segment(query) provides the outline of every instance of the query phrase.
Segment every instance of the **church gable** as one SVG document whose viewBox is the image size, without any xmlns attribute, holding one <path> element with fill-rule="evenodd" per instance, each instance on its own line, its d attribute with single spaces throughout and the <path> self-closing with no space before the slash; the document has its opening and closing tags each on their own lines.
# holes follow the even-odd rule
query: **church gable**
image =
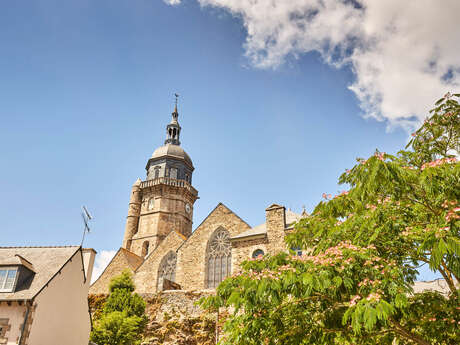
<svg viewBox="0 0 460 345">
<path fill-rule="evenodd" d="M 221 231 L 220 237 L 224 236 L 232 237 L 250 229 L 250 226 L 223 204 L 219 203 L 215 208 L 178 250 L 176 279 L 183 289 L 191 290 L 207 288 L 206 283 L 206 255 L 210 238 L 214 235 L 216 231 Z"/>
<path fill-rule="evenodd" d="M 159 267 L 164 258 L 172 252 L 176 255 L 176 251 L 184 242 L 186 238 L 175 231 L 172 231 L 161 243 L 158 247 L 157 247 L 147 256 L 145 260 L 138 268 L 135 273 L 134 280 L 137 292 L 142 293 L 152 293 L 157 292 Z"/>
<path fill-rule="evenodd" d="M 144 259 L 135 254 L 123 248 L 120 248 L 107 266 L 103 272 L 95 282 L 90 286 L 89 294 L 108 294 L 109 290 L 108 289 L 110 281 L 112 278 L 122 273 L 126 269 L 133 273 L 140 266 Z"/>
</svg>

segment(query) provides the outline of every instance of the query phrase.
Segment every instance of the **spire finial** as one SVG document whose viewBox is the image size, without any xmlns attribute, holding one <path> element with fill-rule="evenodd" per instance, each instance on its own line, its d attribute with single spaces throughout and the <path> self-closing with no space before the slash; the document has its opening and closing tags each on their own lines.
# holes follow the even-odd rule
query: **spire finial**
<svg viewBox="0 0 460 345">
<path fill-rule="evenodd" d="M 179 94 L 176 93 L 174 94 L 175 98 L 175 107 L 174 112 L 177 113 L 177 107 Z"/>
<path fill-rule="evenodd" d="M 177 106 L 179 94 L 175 93 L 174 92 L 175 100 L 175 106 L 174 110 L 171 115 L 172 115 L 172 117 L 171 122 L 167 125 L 166 130 L 167 128 L 167 134 L 165 142 L 165 145 L 168 144 L 180 145 L 179 137 L 180 135 L 181 128 L 178 122 L 178 115 Z"/>
</svg>

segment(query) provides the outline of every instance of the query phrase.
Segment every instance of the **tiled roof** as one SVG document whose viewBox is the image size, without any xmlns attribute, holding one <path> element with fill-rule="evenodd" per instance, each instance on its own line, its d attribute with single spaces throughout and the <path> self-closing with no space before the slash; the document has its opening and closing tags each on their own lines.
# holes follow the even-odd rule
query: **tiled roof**
<svg viewBox="0 0 460 345">
<path fill-rule="evenodd" d="M 263 223 L 250 229 L 238 235 L 232 237 L 232 239 L 239 239 L 248 237 L 265 235 L 267 231 L 266 228 L 266 223 Z M 292 211 L 288 209 L 285 213 L 286 221 L 286 228 L 288 228 L 301 219 L 302 217 L 301 215 L 297 214 Z M 273 203 L 269 208 L 274 207 L 281 207 Z"/>
<path fill-rule="evenodd" d="M 0 292 L 0 301 L 17 300 L 25 300 L 33 298 L 53 277 L 79 249 L 79 246 L 67 246 L 65 247 L 0 247 L 0 265 L 23 265 L 30 269 L 33 268 L 34 274 L 31 281 L 27 281 L 16 287 L 15 292 Z M 29 267 L 25 264 L 28 263 Z"/>
</svg>

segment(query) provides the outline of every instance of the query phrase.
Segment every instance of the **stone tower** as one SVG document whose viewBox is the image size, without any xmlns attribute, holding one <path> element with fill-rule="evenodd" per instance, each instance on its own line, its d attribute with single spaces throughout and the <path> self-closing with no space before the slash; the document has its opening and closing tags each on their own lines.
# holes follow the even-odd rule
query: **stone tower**
<svg viewBox="0 0 460 345">
<path fill-rule="evenodd" d="M 166 139 L 164 145 L 156 149 L 146 165 L 147 176 L 145 181 L 137 180 L 132 187 L 124 238 L 122 246 L 136 254 L 143 257 L 159 245 L 170 232 L 174 230 L 188 238 L 192 232 L 193 206 L 198 197 L 198 191 L 192 187 L 192 175 L 194 168 L 191 160 L 187 153 L 180 147 L 180 136 L 181 128 L 178 121 L 177 101 L 171 121 L 166 127 Z"/>
</svg>

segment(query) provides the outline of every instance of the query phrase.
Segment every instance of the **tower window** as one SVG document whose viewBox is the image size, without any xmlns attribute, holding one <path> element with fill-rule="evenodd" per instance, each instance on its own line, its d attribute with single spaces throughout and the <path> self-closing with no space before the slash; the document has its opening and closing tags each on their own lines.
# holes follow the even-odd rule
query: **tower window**
<svg viewBox="0 0 460 345">
<path fill-rule="evenodd" d="M 144 257 L 148 254 L 149 250 L 149 243 L 150 242 L 146 241 L 143 243 L 142 250 L 142 257 Z"/>
<path fill-rule="evenodd" d="M 156 178 L 154 179 L 159 178 L 160 171 L 161 167 L 155 167 L 154 178 Z"/>
<path fill-rule="evenodd" d="M 178 171 L 178 169 L 176 168 L 170 168 L 170 178 L 175 179 L 177 179 Z"/>
</svg>

